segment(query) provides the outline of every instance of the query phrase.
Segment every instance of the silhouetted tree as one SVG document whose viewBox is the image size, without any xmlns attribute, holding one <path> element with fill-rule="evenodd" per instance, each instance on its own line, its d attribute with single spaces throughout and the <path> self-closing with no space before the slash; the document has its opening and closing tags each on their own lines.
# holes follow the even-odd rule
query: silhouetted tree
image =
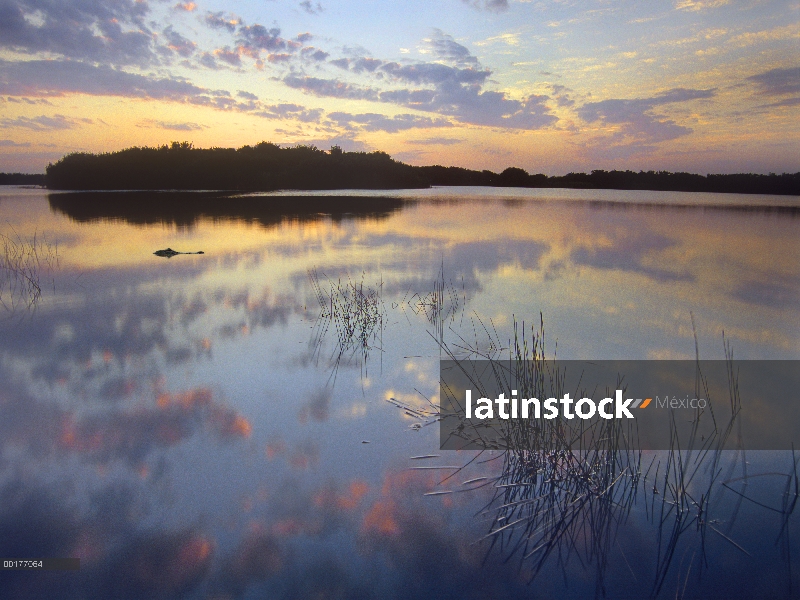
<svg viewBox="0 0 800 600">
<path fill-rule="evenodd" d="M 509 167 L 499 174 L 488 170 L 478 171 L 457 167 L 432 166 L 414 167 L 394 160 L 384 152 L 344 152 L 338 145 L 325 152 L 312 145 L 301 145 L 285 148 L 264 140 L 253 147 L 196 149 L 191 142 L 175 142 L 155 148 L 136 147 L 106 154 L 72 153 L 47 167 L 46 184 L 53 189 L 117 190 L 152 189 L 204 190 L 341 189 L 347 188 L 384 189 L 427 187 L 431 185 L 544 187 L 750 193 L 800 195 L 800 174 L 764 175 L 755 174 L 709 175 L 649 171 L 645 172 L 593 170 L 590 174 L 571 172 L 563 176 L 532 175 L 517 167 Z"/>
</svg>

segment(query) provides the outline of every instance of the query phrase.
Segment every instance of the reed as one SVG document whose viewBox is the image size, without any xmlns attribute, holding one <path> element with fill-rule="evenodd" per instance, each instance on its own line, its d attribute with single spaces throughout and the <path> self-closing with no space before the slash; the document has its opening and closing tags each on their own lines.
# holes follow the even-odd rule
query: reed
<svg viewBox="0 0 800 600">
<path fill-rule="evenodd" d="M 488 544 L 487 552 L 500 551 L 509 559 L 515 558 L 533 581 L 552 560 L 565 571 L 571 564 L 594 569 L 597 597 L 606 596 L 607 572 L 612 559 L 626 563 L 633 577 L 637 577 L 619 543 L 620 531 L 637 505 L 654 529 L 652 547 L 654 568 L 648 596 L 655 599 L 666 592 L 682 598 L 693 573 L 697 578 L 710 567 L 707 549 L 709 535 L 747 555 L 747 550 L 736 541 L 733 527 L 743 502 L 780 514 L 780 526 L 775 539 L 789 568 L 789 590 L 791 586 L 789 522 L 800 496 L 797 457 L 792 453 L 791 466 L 787 473 L 749 474 L 737 422 L 742 405 L 731 346 L 723 336 L 728 380 L 728 403 L 715 403 L 719 410 L 695 410 L 688 437 L 681 438 L 671 412 L 669 450 L 653 453 L 647 465 L 634 428 L 624 420 L 610 419 L 587 425 L 583 421 L 510 419 L 501 423 L 499 438 L 488 438 L 485 429 L 464 420 L 454 432 L 466 445 L 475 444 L 483 448 L 462 469 L 488 451 L 500 453 L 488 459 L 503 461 L 499 476 L 480 478 L 472 489 L 490 487 L 493 493 L 479 516 L 488 521 L 488 531 L 480 541 Z M 482 348 L 459 337 L 458 344 L 446 344 L 437 336 L 443 354 L 456 363 L 479 392 L 487 374 L 474 372 L 473 359 L 490 360 L 491 373 L 500 389 L 517 389 L 520 397 L 561 397 L 565 380 L 556 360 L 545 358 L 545 327 L 540 314 L 538 326 L 528 328 L 514 318 L 512 339 L 505 354 L 494 330 L 477 319 L 491 342 Z M 761 504 L 747 494 L 747 482 L 766 475 L 784 478 L 785 483 L 778 507 Z M 696 357 L 695 390 L 700 398 L 712 396 L 701 368 L 695 332 Z M 435 408 L 416 415 L 427 422 L 436 422 L 446 416 Z M 713 434 L 699 437 L 700 424 L 709 421 L 713 424 Z M 739 450 L 724 450 L 732 435 Z M 457 468 L 439 483 L 445 483 L 462 471 Z M 624 389 L 621 375 L 616 386 Z"/>
<path fill-rule="evenodd" d="M 334 380 L 342 361 L 350 361 L 358 354 L 363 376 L 368 376 L 368 361 L 373 350 L 381 351 L 386 311 L 381 297 L 382 281 L 374 287 L 365 283 L 366 273 L 362 273 L 362 281 L 355 282 L 351 279 L 333 281 L 325 276 L 322 281 L 316 268 L 309 270 L 309 277 L 320 308 L 320 314 L 315 322 L 312 338 L 315 359 L 319 359 L 325 339 L 331 329 L 336 333 L 335 346 L 331 357 L 332 371 L 331 375 Z"/>
<path fill-rule="evenodd" d="M 49 242 L 46 237 L 35 232 L 31 238 L 24 238 L 11 227 L 11 233 L 0 233 L 0 303 L 6 311 L 13 313 L 17 308 L 34 309 L 42 299 L 42 289 L 43 277 L 51 273 L 59 264 L 59 256 L 57 244 Z"/>
<path fill-rule="evenodd" d="M 456 288 L 452 280 L 446 279 L 444 271 L 444 263 L 442 262 L 432 290 L 424 294 L 415 293 L 402 304 L 410 308 L 413 313 L 423 315 L 433 328 L 435 338 L 440 348 L 444 345 L 445 325 L 449 323 L 450 327 L 455 324 L 456 317 L 460 314 L 462 324 L 464 314 L 463 310 L 466 303 L 466 295 L 462 285 L 461 294 Z"/>
</svg>

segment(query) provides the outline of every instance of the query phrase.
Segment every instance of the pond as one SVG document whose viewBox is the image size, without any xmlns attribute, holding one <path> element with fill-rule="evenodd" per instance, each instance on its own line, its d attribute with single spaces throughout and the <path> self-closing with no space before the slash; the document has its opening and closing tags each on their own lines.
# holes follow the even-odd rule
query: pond
<svg viewBox="0 0 800 600">
<path fill-rule="evenodd" d="M 629 360 L 724 359 L 726 342 L 737 360 L 800 360 L 800 202 L 793 197 L 599 190 L 435 188 L 429 190 L 225 195 L 213 193 L 55 193 L 5 186 L 0 189 L 0 232 L 3 236 L 0 319 L 0 558 L 80 557 L 80 571 L 0 572 L 2 597 L 226 598 L 589 597 L 792 597 L 799 593 L 796 459 L 791 451 L 723 452 L 715 461 L 714 505 L 697 504 L 708 465 L 680 485 L 654 477 L 676 461 L 666 453 L 645 453 L 642 464 L 653 472 L 626 486 L 626 499 L 598 492 L 593 503 L 551 520 L 527 513 L 515 530 L 502 493 L 512 465 L 504 451 L 441 450 L 435 411 L 439 400 L 440 360 L 455 355 L 508 356 L 516 335 L 543 332 L 545 354 L 567 360 Z M 524 545 L 543 533 L 552 537 L 546 551 Z M 153 255 L 163 248 L 204 254 Z"/>
</svg>

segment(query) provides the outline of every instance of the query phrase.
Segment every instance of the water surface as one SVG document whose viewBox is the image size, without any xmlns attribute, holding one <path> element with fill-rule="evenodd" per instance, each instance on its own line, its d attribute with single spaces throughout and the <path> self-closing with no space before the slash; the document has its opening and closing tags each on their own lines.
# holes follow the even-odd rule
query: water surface
<svg viewBox="0 0 800 600">
<path fill-rule="evenodd" d="M 781 514 L 731 493 L 720 498 L 715 532 L 702 541 L 688 534 L 667 566 L 660 557 L 646 491 L 607 549 L 586 554 L 575 541 L 531 582 L 532 562 L 484 539 L 492 517 L 480 514 L 494 488 L 443 495 L 425 493 L 460 490 L 469 478 L 497 476 L 503 463 L 486 454 L 448 480 L 454 469 L 412 469 L 420 466 L 463 467 L 476 453 L 438 451 L 438 432 L 387 400 L 422 409 L 437 403 L 441 347 L 501 354 L 509 348 L 514 323 L 545 327 L 546 351 L 567 359 L 694 359 L 693 321 L 701 358 L 724 358 L 723 333 L 738 359 L 800 359 L 800 205 L 796 198 L 689 193 L 441 188 L 398 192 L 337 192 L 338 200 L 306 193 L 220 198 L 213 194 L 68 194 L 10 187 L 0 190 L 0 232 L 21 245 L 36 243 L 55 260 L 38 266 L 39 297 L 5 281 L 0 318 L 0 552 L 5 557 L 80 556 L 80 573 L 1 573 L 5 597 L 255 598 L 270 597 L 646 597 L 790 597 L 798 591 L 795 521 L 784 527 Z M 750 453 L 749 474 L 792 471 L 792 453 Z M 780 510 L 786 478 L 768 476 L 749 486 L 766 505 Z M 327 319 L 331 300 L 351 306 L 357 289 L 364 321 Z M 166 247 L 205 254 L 158 258 L 152 252 Z"/>
</svg>

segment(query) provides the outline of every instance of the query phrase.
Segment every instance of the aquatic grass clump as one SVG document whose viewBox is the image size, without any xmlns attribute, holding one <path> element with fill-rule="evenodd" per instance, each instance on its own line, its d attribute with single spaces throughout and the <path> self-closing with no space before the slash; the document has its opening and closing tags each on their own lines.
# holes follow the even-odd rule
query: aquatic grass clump
<svg viewBox="0 0 800 600">
<path fill-rule="evenodd" d="M 351 360 L 355 355 L 359 354 L 363 376 L 368 375 L 367 366 L 371 351 L 375 349 L 380 351 L 386 311 L 381 297 L 382 281 L 374 287 L 364 283 L 365 273 L 360 282 L 355 282 L 348 277 L 347 282 L 339 279 L 335 282 L 327 278 L 322 283 L 316 269 L 311 269 L 308 274 L 320 307 L 319 316 L 315 323 L 312 339 L 315 354 L 318 359 L 325 337 L 332 326 L 336 333 L 336 344 L 332 358 L 334 379 L 339 366 L 344 359 Z"/>
<path fill-rule="evenodd" d="M 0 233 L 0 303 L 6 311 L 12 312 L 21 307 L 28 309 L 35 308 L 42 297 L 42 276 L 51 272 L 60 264 L 57 244 L 49 242 L 46 237 L 35 232 L 31 238 L 25 239 L 12 228 L 12 234 Z"/>
<path fill-rule="evenodd" d="M 463 309 L 466 303 L 466 295 L 462 292 L 460 296 L 452 281 L 445 278 L 444 269 L 444 264 L 442 264 L 433 285 L 433 290 L 423 295 L 415 294 L 406 302 L 415 313 L 424 315 L 427 321 L 434 327 L 435 337 L 441 349 L 444 342 L 445 324 L 449 321 L 451 325 L 455 323 L 456 316 L 461 308 L 461 316 L 463 321 Z"/>
<path fill-rule="evenodd" d="M 532 581 L 552 557 L 556 556 L 564 569 L 572 559 L 597 567 L 598 583 L 603 581 L 610 551 L 616 539 L 617 530 L 627 518 L 636 499 L 640 474 L 641 455 L 629 424 L 619 420 L 603 420 L 587 428 L 582 420 L 572 426 L 562 419 L 547 421 L 511 420 L 502 427 L 502 471 L 493 483 L 494 495 L 481 515 L 489 519 L 489 530 L 484 539 L 490 541 L 490 549 L 497 546 L 510 557 L 517 555 L 526 566 Z M 545 357 L 543 321 L 526 336 L 524 323 L 520 324 L 514 319 L 514 340 L 510 344 L 510 361 L 494 370 L 497 377 L 509 378 L 522 397 L 563 396 L 564 378 L 556 363 Z"/>
<path fill-rule="evenodd" d="M 553 561 L 567 579 L 567 568 L 593 569 L 597 597 L 606 597 L 609 565 L 628 570 L 641 590 L 641 597 L 684 596 L 691 576 L 699 579 L 712 567 L 708 536 L 749 557 L 750 553 L 736 538 L 734 526 L 744 504 L 780 516 L 775 542 L 788 569 L 788 590 L 792 597 L 792 574 L 789 523 L 800 496 L 798 458 L 793 451 L 788 472 L 749 473 L 738 424 L 742 405 L 732 349 L 724 337 L 729 402 L 718 402 L 716 415 L 711 408 L 694 410 L 687 433 L 670 412 L 668 450 L 645 454 L 639 443 L 636 427 L 625 420 L 611 419 L 588 424 L 579 418 L 573 421 L 510 419 L 499 423 L 499 435 L 490 438 L 485 424 L 474 425 L 465 418 L 458 427 L 448 427 L 446 431 L 467 445 L 483 448 L 467 463 L 440 482 L 442 486 L 463 469 L 489 452 L 489 461 L 501 461 L 500 475 L 482 478 L 479 487 L 493 490 L 479 517 L 487 520 L 488 531 L 480 541 L 488 544 L 487 552 L 497 551 L 517 560 L 531 582 Z M 466 375 L 475 390 L 483 395 L 493 376 L 500 389 L 518 389 L 520 397 L 560 397 L 565 391 L 565 377 L 556 360 L 545 357 L 543 319 L 528 331 L 514 319 L 514 337 L 504 352 L 496 338 L 484 351 L 463 341 L 453 346 L 439 342 L 443 353 Z M 653 527 L 648 556 L 626 556 L 620 537 L 633 510 L 638 507 L 642 518 Z M 747 483 L 767 476 L 783 480 L 780 498 L 769 504 L 748 494 Z M 701 369 L 696 336 L 695 387 L 697 397 L 711 398 L 710 387 Z M 413 416 L 431 423 L 451 416 L 440 409 Z M 624 374 L 617 374 L 617 389 L 625 389 Z M 475 359 L 483 361 L 480 374 L 476 369 Z M 730 441 L 735 442 L 735 450 L 726 450 Z M 650 582 L 640 580 L 644 569 Z M 710 433 L 700 425 L 712 425 Z"/>
</svg>

